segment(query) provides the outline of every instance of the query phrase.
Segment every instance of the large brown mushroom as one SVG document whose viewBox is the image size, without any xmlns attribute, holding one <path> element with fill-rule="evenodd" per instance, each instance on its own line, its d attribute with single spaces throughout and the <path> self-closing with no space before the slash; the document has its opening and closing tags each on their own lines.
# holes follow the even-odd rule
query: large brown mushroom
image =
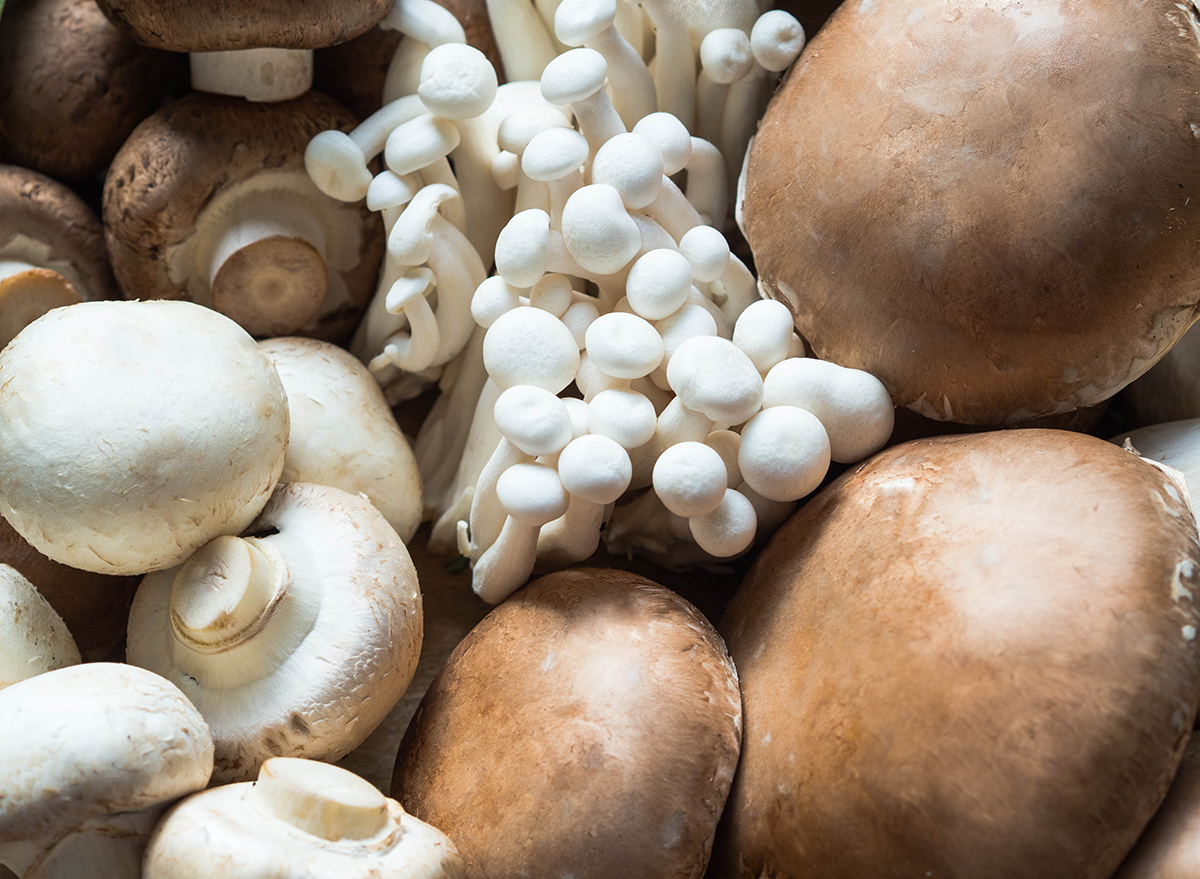
<svg viewBox="0 0 1200 879">
<path fill-rule="evenodd" d="M 93 0 L 9 0 L 4 9 L 4 26 L 0 30 L 0 161 L 35 169 L 59 180 L 80 181 L 102 172 L 134 127 L 174 88 L 184 82 L 182 58 L 140 46 L 110 23 Z"/>
<path fill-rule="evenodd" d="M 1191 879 L 1200 874 L 1200 738 L 1189 741 L 1181 764 L 1166 798 L 1134 848 L 1112 879 Z"/>
<path fill-rule="evenodd" d="M 1134 4 L 1087 0 L 1072 3 L 898 0 L 844 4 L 815 37 L 768 108 L 749 158 L 741 216 L 765 290 L 791 308 L 797 328 L 819 357 L 872 372 L 883 380 L 897 402 L 935 419 L 972 423 L 1009 423 L 1098 403 L 1147 370 L 1193 322 L 1200 293 L 1200 264 L 1194 258 L 1193 226 L 1200 220 L 1200 92 L 1194 86 L 1200 74 L 1200 14 L 1193 3 L 1158 0 Z"/>
<path fill-rule="evenodd" d="M 384 246 L 382 221 L 362 203 L 344 204 L 321 194 L 304 171 L 303 154 L 309 140 L 321 130 L 350 130 L 357 122 L 339 103 L 311 91 L 293 101 L 259 104 L 197 92 L 173 103 L 141 123 L 114 160 L 105 184 L 104 208 L 105 230 L 114 271 L 127 298 L 187 299 L 221 310 L 257 337 L 297 333 L 340 342 L 352 331 L 371 297 Z"/>
<path fill-rule="evenodd" d="M 101 226 L 93 212 L 69 188 L 33 170 L 0 164 L 0 350 L 22 329 L 50 309 L 83 301 L 120 297 L 109 266 Z"/>
<path fill-rule="evenodd" d="M 647 879 L 702 876 L 739 751 L 741 708 L 736 673 L 715 630 L 694 608 L 674 593 L 643 578 L 620 571 L 576 568 L 540 578 L 493 611 L 460 643 L 431 685 L 401 745 L 392 792 L 412 814 L 446 832 L 462 855 L 468 877 L 551 877 Z"/>
<path fill-rule="evenodd" d="M 1137 455 L 1093 437 L 1064 431 L 1016 430 L 915 441 L 884 451 L 828 487 L 779 530 L 755 563 L 720 624 L 742 680 L 746 722 L 742 757 L 714 850 L 714 877 L 880 878 L 933 876 L 963 879 L 1108 879 L 1160 804 L 1183 753 L 1200 697 L 1199 613 L 1200 543 L 1183 482 Z"/>
</svg>

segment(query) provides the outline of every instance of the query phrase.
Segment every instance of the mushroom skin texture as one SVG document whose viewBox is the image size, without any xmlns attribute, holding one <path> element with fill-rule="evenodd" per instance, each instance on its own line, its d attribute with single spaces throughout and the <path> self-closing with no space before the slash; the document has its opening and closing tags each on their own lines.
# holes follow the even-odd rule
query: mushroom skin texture
<svg viewBox="0 0 1200 879">
<path fill-rule="evenodd" d="M 413 452 L 400 429 L 382 391 L 366 367 L 345 350 L 318 340 L 299 338 L 279 338 L 262 341 L 258 347 L 274 364 L 287 394 L 291 428 L 281 481 L 316 483 L 367 496 L 407 545 L 417 530 L 423 510 L 421 479 Z"/>
<path fill-rule="evenodd" d="M 1014 430 L 913 441 L 881 452 L 822 491 L 778 531 L 754 564 L 720 623 L 741 678 L 747 722 L 742 757 L 714 848 L 713 877 L 862 877 L 959 876 L 974 879 L 1108 879 L 1158 807 L 1182 756 L 1200 697 L 1200 654 L 1196 643 L 1200 550 L 1189 500 L 1179 476 L 1098 438 L 1062 431 Z"/>
<path fill-rule="evenodd" d="M 1200 738 L 1189 741 L 1179 768 L 1163 803 L 1131 852 L 1112 879 L 1190 879 L 1200 873 Z"/>
<path fill-rule="evenodd" d="M 84 864 L 91 868 L 85 875 L 136 876 L 136 871 L 105 872 L 119 864 L 138 863 L 145 837 L 130 836 L 131 824 L 148 834 L 154 818 L 171 801 L 207 786 L 212 765 L 213 744 L 203 719 L 178 689 L 160 677 L 141 669 L 114 663 L 90 663 L 51 671 L 0 690 L 0 763 L 7 777 L 0 787 L 0 860 L 28 879 L 76 875 Z"/>
<path fill-rule="evenodd" d="M 223 783 L 253 779 L 264 761 L 273 756 L 294 756 L 335 762 L 361 743 L 389 713 L 411 681 L 419 656 L 423 633 L 422 602 L 414 566 L 404 544 L 379 512 L 366 499 L 329 486 L 281 483 L 244 539 L 224 537 L 221 542 L 248 543 L 271 559 L 273 590 L 252 613 L 232 621 L 253 603 L 253 595 L 226 615 L 218 606 L 206 619 L 188 608 L 203 605 L 206 596 L 235 586 L 224 551 L 211 566 L 212 576 L 187 578 L 202 558 L 199 553 L 182 566 L 146 576 L 135 596 L 129 619 L 127 661 L 154 671 L 174 682 L 199 709 L 212 730 L 216 750 L 214 780 Z"/>
<path fill-rule="evenodd" d="M 121 298 L 110 267 L 100 222 L 90 208 L 66 186 L 37 171 L 10 165 L 0 165 L 0 263 L 27 264 L 28 270 L 0 276 L 0 350 L 25 326 L 52 308 L 84 301 Z"/>
<path fill-rule="evenodd" d="M 882 379 L 897 403 L 939 420 L 988 424 L 1010 423 L 1098 403 L 1145 372 L 1195 320 L 1200 277 L 1190 230 L 1200 214 L 1200 142 L 1191 126 L 1200 117 L 1198 15 L 1193 5 L 1160 0 L 1129 5 L 1084 0 L 1063 4 L 1001 4 L 985 0 L 946 3 L 900 2 L 844 4 L 815 37 L 770 103 L 748 157 L 741 214 L 764 290 L 790 307 L 799 333 L 819 358 L 868 371 Z"/>
<path fill-rule="evenodd" d="M 8 0 L 0 33 L 0 160 L 33 169 L 62 181 L 82 181 L 102 172 L 130 133 L 176 87 L 186 83 L 186 61 L 178 55 L 144 48 L 114 26 L 91 0 Z"/>
<path fill-rule="evenodd" d="M 406 813 L 400 804 L 347 770 L 312 761 L 278 757 L 265 762 L 256 782 L 225 785 L 190 797 L 176 805 L 157 826 L 147 848 L 142 879 L 208 879 L 217 875 L 231 879 L 296 876 L 335 877 L 346 879 L 462 879 L 462 861 L 446 834 Z"/>
<path fill-rule="evenodd" d="M 79 651 L 62 619 L 29 581 L 9 565 L 0 564 L 0 690 L 19 681 L 56 669 L 77 664 L 81 661 Z"/>
<path fill-rule="evenodd" d="M 715 630 L 691 605 L 670 591 L 639 576 L 616 570 L 574 569 L 551 574 L 530 584 L 491 612 L 455 649 L 427 692 L 402 742 L 391 793 L 413 814 L 445 831 L 463 856 L 467 876 L 692 877 L 703 875 L 715 828 L 738 757 L 741 731 L 741 706 L 736 673 Z"/>
<path fill-rule="evenodd" d="M 317 133 L 331 129 L 350 131 L 358 122 L 343 106 L 319 93 L 309 92 L 294 100 L 261 104 L 224 96 L 194 93 L 170 104 L 138 125 L 114 160 L 105 181 L 103 209 L 106 239 L 114 273 L 127 299 L 186 299 L 213 306 L 211 280 L 219 275 L 212 270 L 223 231 L 234 224 L 248 196 L 260 209 L 264 203 L 277 205 L 279 217 L 314 216 L 324 235 L 326 254 L 288 251 L 288 261 L 272 260 L 274 266 L 296 266 L 291 282 L 320 283 L 318 266 L 324 266 L 328 287 L 318 304 L 278 319 L 264 316 L 259 324 L 240 319 L 255 336 L 298 334 L 339 342 L 347 340 L 371 298 L 385 246 L 382 221 L 362 203 L 346 205 L 328 198 L 315 188 L 304 169 L 304 148 Z M 287 292 L 268 286 L 260 294 L 269 302 L 286 302 Z M 235 263 L 237 252 L 222 267 Z"/>
<path fill-rule="evenodd" d="M 266 502 L 282 470 L 288 431 L 287 403 L 280 377 L 250 337 L 230 319 L 192 303 L 168 301 L 104 301 L 83 303 L 51 311 L 24 329 L 0 354 L 0 508 L 0 512 L 24 539 L 52 560 L 88 571 L 117 575 L 143 573 L 177 564 L 215 536 L 244 530 Z"/>
</svg>

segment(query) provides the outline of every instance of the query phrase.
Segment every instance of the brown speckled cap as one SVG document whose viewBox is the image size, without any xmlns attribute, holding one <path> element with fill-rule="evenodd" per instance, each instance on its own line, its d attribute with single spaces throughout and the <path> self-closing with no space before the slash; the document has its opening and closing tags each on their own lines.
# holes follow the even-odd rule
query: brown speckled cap
<svg viewBox="0 0 1200 879">
<path fill-rule="evenodd" d="M 223 51 L 256 48 L 314 49 L 343 42 L 367 31 L 387 13 L 393 0 L 265 0 L 249 4 L 241 0 L 97 0 L 98 5 L 110 19 L 144 45 L 177 52 Z"/>
<path fill-rule="evenodd" d="M 1195 318 L 1200 284 L 1194 229 L 1200 221 L 1200 26 L 1194 5 L 1158 0 L 1133 4 L 1091 0 L 1063 4 L 891 1 L 844 4 L 810 43 L 769 106 L 750 154 L 743 215 L 762 286 L 792 309 L 796 326 L 818 357 L 877 374 L 899 404 L 942 420 L 989 424 L 1010 423 L 1099 402 L 1135 378 L 1167 350 Z"/>
</svg>

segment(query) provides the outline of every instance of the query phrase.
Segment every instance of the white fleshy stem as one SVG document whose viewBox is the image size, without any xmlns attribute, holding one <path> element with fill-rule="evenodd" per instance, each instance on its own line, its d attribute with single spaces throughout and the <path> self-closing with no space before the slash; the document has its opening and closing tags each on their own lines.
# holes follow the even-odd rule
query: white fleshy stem
<svg viewBox="0 0 1200 879">
<path fill-rule="evenodd" d="M 551 31 L 534 5 L 526 0 L 486 0 L 488 18 L 500 53 L 506 80 L 511 81 L 535 81 L 539 79 L 545 66 L 558 55 L 558 47 Z"/>
<path fill-rule="evenodd" d="M 628 0 L 617 0 L 617 15 L 614 23 L 618 31 L 644 61 L 647 61 L 647 29 L 644 14 L 640 5 Z"/>
<path fill-rule="evenodd" d="M 676 242 L 688 231 L 696 226 L 705 224 L 704 219 L 679 188 L 670 178 L 664 175 L 662 187 L 654 201 L 645 209 L 645 213 L 661 225 Z"/>
<path fill-rule="evenodd" d="M 612 554 L 633 558 L 635 553 L 669 569 L 678 570 L 697 567 L 716 571 L 729 570 L 719 564 L 696 544 L 692 536 L 689 521 L 670 512 L 653 491 L 648 491 L 632 501 L 616 507 L 601 538 Z"/>
<path fill-rule="evenodd" d="M 381 346 L 381 353 L 372 358 L 368 366 L 374 374 L 387 365 L 409 372 L 419 372 L 432 366 L 441 340 L 437 320 L 426 297 L 434 282 L 433 273 L 426 267 L 411 268 L 395 282 L 384 298 L 386 312 L 391 315 L 402 316 L 407 320 L 407 328 L 398 330 L 387 337 Z"/>
<path fill-rule="evenodd" d="M 683 442 L 703 442 L 714 427 L 714 422 L 706 416 L 687 408 L 675 396 L 659 416 L 653 438 L 650 442 L 629 451 L 634 473 L 629 487 L 634 490 L 652 485 L 653 466 L 663 451 L 673 445 Z"/>
<path fill-rule="evenodd" d="M 315 185 L 325 194 L 340 201 L 353 202 L 365 197 L 373 178 L 367 164 L 384 150 L 388 137 L 396 127 L 428 112 L 420 98 L 414 94 L 387 103 L 365 120 L 349 134 L 338 130 L 329 130 L 319 133 L 309 142 L 305 152 L 305 168 Z"/>
<path fill-rule="evenodd" d="M 721 277 L 710 285 L 713 295 L 713 299 L 719 306 L 721 311 L 731 323 L 735 323 L 746 307 L 762 298 L 753 274 L 737 256 L 730 254 L 728 265 Z"/>
<path fill-rule="evenodd" d="M 687 166 L 686 196 L 706 224 L 722 231 L 725 227 L 730 196 L 730 182 L 724 157 L 713 143 L 698 137 L 693 137 L 691 152 Z"/>
<path fill-rule="evenodd" d="M 536 546 L 536 567 L 549 571 L 559 570 L 586 559 L 599 548 L 602 527 L 606 519 L 607 507 L 572 495 L 567 514 L 541 527 Z"/>
<path fill-rule="evenodd" d="M 654 10 L 648 10 L 655 27 L 655 44 L 654 75 L 658 109 L 674 115 L 690 131 L 694 130 L 696 101 L 696 76 L 697 58 L 689 28 L 661 14 L 656 17 Z"/>
<path fill-rule="evenodd" d="M 540 527 L 522 524 L 508 515 L 496 539 L 472 565 L 472 588 L 481 599 L 491 605 L 497 605 L 528 581 L 534 570 Z"/>
<path fill-rule="evenodd" d="M 525 454 L 506 438 L 502 437 L 481 471 L 476 482 L 472 500 L 465 546 L 463 540 L 463 532 L 459 530 L 459 551 L 474 563 L 479 561 L 487 550 L 494 545 L 499 538 L 507 517 L 500 503 L 496 488 L 500 477 L 507 469 L 515 464 L 533 462 L 534 456 Z M 536 532 L 533 540 L 536 547 Z"/>
<path fill-rule="evenodd" d="M 441 213 L 454 227 L 465 234 L 467 229 L 467 216 L 462 187 L 447 158 L 442 158 L 423 168 L 418 172 L 422 183 L 426 185 L 442 184 L 449 187 L 457 193 L 458 198 L 446 200 L 441 206 Z"/>
<path fill-rule="evenodd" d="M 729 86 L 721 114 L 720 133 L 716 143 L 725 158 L 727 167 L 740 168 L 750 140 L 756 130 L 766 100 L 778 75 L 756 64 L 747 76 Z"/>
<path fill-rule="evenodd" d="M 311 89 L 313 73 L 313 51 L 309 49 L 253 48 L 236 50 L 190 53 L 191 86 L 198 91 L 241 97 L 254 102 L 278 102 L 298 97 Z"/>
<path fill-rule="evenodd" d="M 437 366 L 446 363 L 459 353 L 467 343 L 476 327 L 469 308 L 472 294 L 486 278 L 486 271 L 480 258 L 465 235 L 439 215 L 433 219 L 433 243 L 427 263 L 433 274 L 438 296 L 437 322 L 441 338 L 432 365 Z"/>
<path fill-rule="evenodd" d="M 383 102 L 387 103 L 399 97 L 415 94 L 419 83 L 421 64 L 432 47 L 452 42 L 467 43 L 465 31 L 453 13 L 433 0 L 396 0 L 378 26 L 383 29 L 399 31 L 404 35 L 389 65 L 383 92 Z"/>
</svg>

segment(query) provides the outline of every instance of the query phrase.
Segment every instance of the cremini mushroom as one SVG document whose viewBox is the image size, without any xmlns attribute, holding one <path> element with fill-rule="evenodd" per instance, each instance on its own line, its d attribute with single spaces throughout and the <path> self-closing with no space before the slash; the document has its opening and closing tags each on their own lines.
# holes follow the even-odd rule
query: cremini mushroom
<svg viewBox="0 0 1200 879">
<path fill-rule="evenodd" d="M 1111 879 L 1185 879 L 1200 870 L 1200 739 L 1192 737 L 1189 741 L 1178 770 L 1175 774 L 1166 798 L 1121 866 Z"/>
<path fill-rule="evenodd" d="M 172 801 L 207 786 L 213 763 L 213 743 L 202 717 L 180 691 L 168 681 L 143 669 L 114 663 L 89 663 L 50 671 L 0 690 L 0 762 L 6 777 L 0 788 L 0 861 L 25 879 L 95 876 L 138 879 L 144 845 L 157 819 Z"/>
<path fill-rule="evenodd" d="M 290 418 L 289 437 L 281 481 L 325 484 L 367 497 L 407 545 L 417 528 L 423 512 L 421 482 L 413 453 L 375 380 L 361 363 L 341 348 L 318 340 L 298 338 L 276 338 L 258 344 L 275 367 L 285 388 Z"/>
<path fill-rule="evenodd" d="M 335 762 L 359 744 L 387 715 L 407 687 L 417 662 L 422 636 L 421 600 L 415 570 L 402 540 L 366 499 L 326 485 L 281 484 L 244 537 L 222 536 L 203 546 L 180 566 L 145 577 L 135 597 L 129 620 L 128 660 L 173 680 L 198 708 L 212 730 L 216 749 L 214 777 L 221 782 L 250 780 L 270 756 L 303 756 Z"/>
<path fill-rule="evenodd" d="M 188 797 L 169 811 L 156 828 L 146 849 L 142 879 L 210 879 L 215 876 L 242 879 L 272 875 L 336 876 L 340 879 L 370 879 L 384 875 L 398 879 L 463 879 L 462 859 L 444 833 L 408 814 L 398 802 L 383 795 L 377 788 L 345 769 L 309 760 L 276 756 L 263 764 L 256 781 L 226 785 Z"/>
<path fill-rule="evenodd" d="M 244 530 L 266 502 L 282 470 L 288 431 L 287 402 L 277 372 L 249 335 L 230 319 L 193 303 L 172 301 L 104 301 L 81 303 L 49 312 L 24 329 L 0 354 L 0 506 L 0 511 L 19 534 L 52 560 L 99 573 L 134 574 L 176 565 L 213 537 Z"/>
<path fill-rule="evenodd" d="M 0 564 L 0 689 L 39 674 L 79 663 L 81 658 L 70 632 L 61 618 L 30 582 L 15 569 L 6 564 Z"/>
<path fill-rule="evenodd" d="M 110 270 L 100 222 L 82 200 L 63 185 L 35 171 L 0 164 L 0 350 L 25 326 L 50 309 L 83 301 L 121 297 Z"/>
<path fill-rule="evenodd" d="M 127 297 L 185 299 L 205 304 L 232 317 L 256 337 L 300 334 L 344 342 L 357 323 L 372 294 L 384 245 L 381 221 L 362 204 L 344 204 L 321 193 L 303 169 L 306 145 L 319 131 L 349 129 L 356 123 L 349 112 L 321 94 L 309 93 L 293 101 L 260 105 L 214 95 L 192 94 L 165 107 L 139 125 L 114 160 L 105 182 L 104 215 L 108 248 L 116 277 Z"/>
</svg>

